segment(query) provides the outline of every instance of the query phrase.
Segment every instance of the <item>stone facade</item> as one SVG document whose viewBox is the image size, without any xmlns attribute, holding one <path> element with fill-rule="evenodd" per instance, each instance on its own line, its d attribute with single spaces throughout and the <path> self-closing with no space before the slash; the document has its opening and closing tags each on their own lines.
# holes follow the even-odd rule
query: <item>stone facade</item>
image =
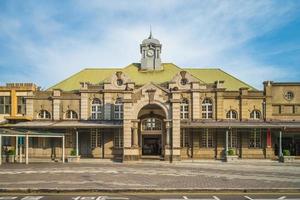
<svg viewBox="0 0 300 200">
<path fill-rule="evenodd" d="M 32 121 L 21 127 L 23 128 L 63 132 L 66 136 L 66 155 L 70 154 L 75 148 L 82 157 L 99 158 L 106 158 L 127 161 L 147 158 L 169 160 L 194 159 L 225 159 L 227 148 L 233 149 L 235 154 L 240 158 L 275 159 L 278 151 L 278 142 L 279 132 L 284 132 L 286 137 L 284 148 L 289 148 L 296 156 L 300 156 L 300 91 L 300 83 L 279 83 L 268 81 L 264 83 L 264 90 L 260 91 L 253 88 L 244 86 L 234 90 L 225 87 L 227 81 L 221 80 L 214 80 L 208 83 L 203 81 L 187 70 L 176 68 L 177 72 L 169 79 L 158 83 L 152 82 L 151 77 L 160 75 L 164 70 L 164 65 L 160 63 L 159 67 L 150 70 L 138 65 L 138 73 L 144 76 L 148 73 L 149 80 L 144 84 L 138 84 L 130 71 L 116 70 L 100 83 L 78 82 L 80 87 L 76 90 L 68 91 L 61 88 L 52 88 L 46 91 L 35 89 L 24 91 L 12 90 L 8 87 L 0 87 L 0 96 L 8 96 L 21 94 L 26 96 L 26 109 L 25 118 Z M 56 157 L 62 154 L 59 140 L 43 138 L 31 140 L 30 145 L 30 157 Z M 19 122 L 13 111 L 9 114 L 0 114 L 1 119 L 6 116 L 10 126 L 14 127 L 14 123 Z M 272 124 L 276 122 L 290 122 L 299 125 L 292 128 L 287 125 Z M 111 123 L 120 124 L 121 128 L 110 126 Z M 16 107 L 16 100 L 13 98 L 11 105 Z M 143 52 L 147 45 L 143 44 L 141 51 Z M 16 145 L 12 140 L 10 146 Z M 157 54 L 162 50 L 160 45 Z M 78 136 L 78 146 L 75 144 Z M 151 42 L 153 38 L 144 42 Z M 50 125 L 45 122 L 56 123 Z M 228 138 L 226 142 L 226 132 Z"/>
</svg>

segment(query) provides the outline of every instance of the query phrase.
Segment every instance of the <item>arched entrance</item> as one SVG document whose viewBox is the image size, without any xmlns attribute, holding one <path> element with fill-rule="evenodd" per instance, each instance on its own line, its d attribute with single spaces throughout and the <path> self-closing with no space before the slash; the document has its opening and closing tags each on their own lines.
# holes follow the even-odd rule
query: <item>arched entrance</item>
<svg viewBox="0 0 300 200">
<path fill-rule="evenodd" d="M 166 119 L 166 115 L 163 109 L 159 106 L 155 104 L 148 104 L 141 109 L 138 114 L 139 124 L 139 137 L 140 155 L 145 156 L 162 156 L 164 152 L 165 136 L 165 125 L 164 120 Z"/>
</svg>

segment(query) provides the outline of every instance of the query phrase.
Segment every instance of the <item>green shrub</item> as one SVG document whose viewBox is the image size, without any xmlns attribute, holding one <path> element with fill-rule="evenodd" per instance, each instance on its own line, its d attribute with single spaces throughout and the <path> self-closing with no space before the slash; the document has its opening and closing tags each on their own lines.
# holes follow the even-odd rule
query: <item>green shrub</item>
<svg viewBox="0 0 300 200">
<path fill-rule="evenodd" d="M 10 155 L 15 155 L 15 150 L 11 149 L 7 151 L 7 154 Z"/>
<path fill-rule="evenodd" d="M 235 155 L 235 150 L 233 149 L 229 149 L 228 152 L 229 157 L 230 156 Z"/>
<path fill-rule="evenodd" d="M 288 150 L 283 150 L 283 156 L 290 156 L 290 151 Z"/>
<path fill-rule="evenodd" d="M 71 156 L 76 156 L 76 150 L 74 149 L 72 149 L 70 153 Z"/>
</svg>

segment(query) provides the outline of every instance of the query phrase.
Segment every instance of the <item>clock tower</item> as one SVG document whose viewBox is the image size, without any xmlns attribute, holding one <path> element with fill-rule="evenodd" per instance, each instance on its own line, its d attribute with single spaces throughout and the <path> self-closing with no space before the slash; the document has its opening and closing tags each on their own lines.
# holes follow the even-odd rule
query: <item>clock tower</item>
<svg viewBox="0 0 300 200">
<path fill-rule="evenodd" d="M 155 39 L 152 35 L 152 31 L 150 31 L 150 34 L 148 38 L 143 40 L 142 44 L 140 45 L 141 59 L 141 70 L 153 71 L 154 70 L 161 70 L 163 69 L 161 63 L 161 49 L 162 45 L 160 44 L 159 40 Z"/>
</svg>

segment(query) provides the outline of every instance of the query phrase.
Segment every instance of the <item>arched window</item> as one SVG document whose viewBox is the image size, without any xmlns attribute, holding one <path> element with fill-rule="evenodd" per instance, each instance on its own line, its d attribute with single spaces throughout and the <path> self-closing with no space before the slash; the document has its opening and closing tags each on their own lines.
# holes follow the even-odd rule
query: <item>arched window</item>
<svg viewBox="0 0 300 200">
<path fill-rule="evenodd" d="M 237 112 L 234 110 L 229 110 L 226 115 L 226 118 L 229 119 L 237 119 Z"/>
<path fill-rule="evenodd" d="M 78 119 L 78 115 L 75 111 L 71 110 L 67 110 L 65 118 L 68 119 Z"/>
<path fill-rule="evenodd" d="M 154 118 L 146 118 L 148 119 L 144 119 L 142 122 L 142 130 L 162 130 L 162 123 L 160 119 Z"/>
<path fill-rule="evenodd" d="M 122 99 L 120 98 L 118 98 L 115 103 L 114 108 L 114 119 L 123 119 L 123 106 Z"/>
<path fill-rule="evenodd" d="M 102 103 L 100 99 L 96 98 L 94 100 L 93 98 L 92 105 L 92 119 L 94 120 L 101 119 L 102 117 Z"/>
<path fill-rule="evenodd" d="M 39 115 L 38 113 L 38 118 L 41 119 L 50 119 L 51 117 L 50 113 L 46 110 L 40 110 Z"/>
<path fill-rule="evenodd" d="M 203 100 L 202 105 L 202 118 L 205 119 L 212 119 L 213 115 L 213 107 L 212 100 L 208 98 L 207 98 Z"/>
<path fill-rule="evenodd" d="M 256 119 L 260 119 L 261 118 L 261 114 L 259 110 L 253 110 L 250 114 L 250 118 L 256 120 Z"/>
<path fill-rule="evenodd" d="M 189 103 L 187 99 L 183 99 L 183 100 L 180 105 L 180 118 L 183 119 L 188 119 L 189 117 Z"/>
</svg>

